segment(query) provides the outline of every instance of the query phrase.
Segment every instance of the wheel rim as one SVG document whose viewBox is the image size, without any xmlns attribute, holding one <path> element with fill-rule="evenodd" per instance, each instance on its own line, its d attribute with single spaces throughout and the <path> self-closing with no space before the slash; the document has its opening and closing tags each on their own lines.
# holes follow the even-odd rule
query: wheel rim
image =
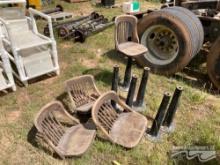
<svg viewBox="0 0 220 165">
<path fill-rule="evenodd" d="M 60 37 L 64 37 L 68 35 L 69 33 L 68 29 L 66 27 L 62 27 L 59 29 L 59 33 L 58 33 Z"/>
<path fill-rule="evenodd" d="M 149 61 L 154 64 L 161 65 L 165 65 L 170 63 L 177 57 L 179 50 L 179 44 L 178 39 L 174 31 L 167 27 L 163 25 L 154 25 L 147 29 L 146 30 L 143 34 L 140 42 L 148 48 L 148 52 L 145 56 L 145 58 Z"/>
</svg>

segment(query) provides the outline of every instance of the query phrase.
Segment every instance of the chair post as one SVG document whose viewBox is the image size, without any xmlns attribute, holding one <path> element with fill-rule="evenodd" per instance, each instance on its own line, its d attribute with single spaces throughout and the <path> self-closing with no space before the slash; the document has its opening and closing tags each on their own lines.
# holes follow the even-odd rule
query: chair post
<svg viewBox="0 0 220 165">
<path fill-rule="evenodd" d="M 155 140 L 158 139 L 159 136 L 158 135 L 160 128 L 164 119 L 165 114 L 167 107 L 169 103 L 170 97 L 170 93 L 166 92 L 166 94 L 165 92 L 161 103 L 156 116 L 154 120 L 151 128 L 148 134 L 151 139 L 151 140 Z"/>
<path fill-rule="evenodd" d="M 118 90 L 119 76 L 119 66 L 118 65 L 114 65 L 113 69 L 113 73 L 112 82 L 111 90 L 115 91 L 117 94 Z M 116 108 L 116 102 L 115 101 L 111 101 L 112 106 L 115 108 Z"/>
<path fill-rule="evenodd" d="M 128 59 L 125 71 L 124 80 L 123 85 L 122 83 L 122 88 L 124 91 L 128 91 L 131 81 L 131 77 L 132 71 L 131 73 L 132 67 L 132 58 L 130 57 L 128 57 Z"/>
<path fill-rule="evenodd" d="M 133 102 L 135 91 L 137 81 L 137 77 L 138 76 L 134 75 L 133 74 L 130 86 L 127 97 L 126 102 L 127 105 L 131 107 L 132 107 L 133 103 Z"/>
<path fill-rule="evenodd" d="M 136 110 L 138 110 L 145 109 L 144 107 L 143 109 L 144 103 L 145 93 L 146 89 L 149 76 L 149 74 L 150 68 L 146 67 L 145 66 L 143 73 L 141 81 L 138 92 L 135 103 L 134 104 Z"/>
<path fill-rule="evenodd" d="M 183 89 L 183 88 L 179 86 L 177 87 L 176 88 L 174 94 L 171 100 L 171 104 L 170 102 L 168 109 L 166 113 L 166 115 L 162 124 L 162 125 L 167 127 L 167 129 L 168 127 L 167 132 L 170 132 L 174 130 L 172 129 L 171 129 L 174 117 L 177 110 L 178 105 Z"/>
<path fill-rule="evenodd" d="M 118 90 L 119 76 L 119 66 L 118 65 L 114 65 L 113 69 L 113 73 L 112 82 L 111 90 L 115 91 L 117 94 Z"/>
</svg>

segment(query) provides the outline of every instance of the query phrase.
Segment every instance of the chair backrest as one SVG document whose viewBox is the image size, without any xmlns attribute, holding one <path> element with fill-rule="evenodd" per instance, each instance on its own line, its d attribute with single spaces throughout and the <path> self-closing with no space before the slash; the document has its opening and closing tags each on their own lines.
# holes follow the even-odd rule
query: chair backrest
<svg viewBox="0 0 220 165">
<path fill-rule="evenodd" d="M 19 7 L 0 7 L 0 17 L 6 20 L 12 20 L 21 19 L 25 18 L 25 12 L 23 8 Z"/>
<path fill-rule="evenodd" d="M 87 103 L 91 101 L 95 101 L 100 94 L 99 93 L 98 89 L 96 88 L 93 76 L 89 75 L 84 75 L 82 76 L 76 77 L 67 81 L 66 82 L 66 89 L 70 96 L 73 100 L 76 107 L 80 106 Z"/>
<path fill-rule="evenodd" d="M 64 128 L 61 123 L 57 120 L 57 115 L 62 114 L 62 115 L 66 115 L 65 109 L 61 103 L 57 101 L 53 101 L 55 102 L 52 102 L 43 107 L 38 114 L 35 120 L 35 126 L 39 132 L 43 134 L 44 138 L 48 141 L 54 146 L 57 146 L 59 142 L 59 141 L 64 134 L 65 132 Z"/>
<path fill-rule="evenodd" d="M 26 0 L 1 0 L 0 3 L 0 17 L 5 20 L 12 20 L 21 19 L 25 18 L 26 8 Z"/>
<path fill-rule="evenodd" d="M 119 115 L 114 107 L 112 106 L 111 101 L 117 102 L 118 104 L 119 98 L 115 92 L 111 91 L 104 94 L 98 99 L 93 107 L 92 112 L 92 117 L 95 124 L 104 132 L 107 137 L 114 123 L 118 117 Z"/>
<path fill-rule="evenodd" d="M 135 16 L 129 15 L 120 15 L 122 16 L 118 16 L 115 20 L 115 39 L 116 48 L 117 50 L 118 45 L 122 43 L 130 41 L 139 43 L 139 40 L 137 32 L 137 18 Z"/>
</svg>

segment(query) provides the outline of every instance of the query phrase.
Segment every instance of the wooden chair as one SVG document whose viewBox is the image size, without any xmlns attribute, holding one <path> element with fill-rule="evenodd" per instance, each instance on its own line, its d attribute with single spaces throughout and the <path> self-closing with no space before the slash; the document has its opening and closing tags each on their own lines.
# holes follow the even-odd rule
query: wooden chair
<svg viewBox="0 0 220 165">
<path fill-rule="evenodd" d="M 134 111 L 121 100 L 120 100 L 118 95 L 115 92 L 111 91 L 104 94 L 97 100 L 92 109 L 92 118 L 95 124 L 111 142 L 118 144 L 126 148 L 132 148 L 136 146 L 139 142 L 144 134 L 147 127 L 147 119 L 142 115 Z M 114 109 L 112 105 L 111 101 L 114 101 L 117 105 L 117 107 L 120 107 L 119 110 Z"/>
<path fill-rule="evenodd" d="M 135 16 L 129 15 L 120 15 L 122 16 L 118 16 L 115 21 L 115 40 L 116 50 L 125 55 L 129 57 L 136 57 L 144 54 L 147 52 L 147 48 L 139 43 L 139 40 L 137 32 L 137 19 Z"/>
<path fill-rule="evenodd" d="M 66 90 L 68 94 L 71 101 L 72 108 L 77 112 L 84 113 L 88 113 L 90 112 L 93 105 L 100 95 L 100 93 L 97 88 L 95 84 L 93 76 L 89 75 L 85 75 L 77 77 L 76 77 L 66 81 Z"/>
<path fill-rule="evenodd" d="M 91 127 L 91 125 L 85 124 L 80 124 L 79 121 L 68 114 L 61 103 L 57 101 L 53 101 L 42 108 L 36 117 L 34 124 L 44 141 L 63 159 L 65 159 L 65 157 L 75 156 L 79 156 L 86 152 L 89 147 L 92 143 L 94 139 L 96 132 L 95 128 Z"/>
</svg>

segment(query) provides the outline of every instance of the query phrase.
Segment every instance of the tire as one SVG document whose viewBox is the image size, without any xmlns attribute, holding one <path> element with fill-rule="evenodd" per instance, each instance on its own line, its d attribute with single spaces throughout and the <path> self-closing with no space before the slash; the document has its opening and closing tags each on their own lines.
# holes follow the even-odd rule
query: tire
<svg viewBox="0 0 220 165">
<path fill-rule="evenodd" d="M 198 37 L 199 44 L 198 45 L 197 50 L 195 55 L 194 53 L 194 56 L 200 51 L 203 45 L 204 41 L 204 30 L 201 22 L 195 14 L 189 10 L 185 8 L 176 6 L 174 8 L 173 6 L 171 11 L 175 10 L 176 11 L 180 11 L 184 13 L 185 13 L 185 14 L 188 18 L 189 19 L 193 22 L 193 27 L 194 29 L 192 30 L 196 30 L 194 32 L 194 36 L 197 37 Z"/>
<path fill-rule="evenodd" d="M 191 60 L 198 52 L 201 48 L 203 41 L 204 34 L 202 26 L 198 18 L 191 12 L 186 9 L 179 7 L 170 7 L 157 11 L 153 12 L 146 16 L 141 19 L 138 24 L 138 32 L 141 39 L 141 43 L 148 48 L 148 53 L 136 59 L 137 62 L 141 65 L 150 67 L 152 71 L 156 73 L 168 75 L 173 74 L 183 69 Z M 158 39 L 157 36 L 161 33 L 162 37 Z M 166 39 L 164 43 L 164 38 Z"/>
<path fill-rule="evenodd" d="M 220 43 L 220 36 L 214 43 L 211 48 L 209 53 L 207 57 L 207 68 L 208 74 L 211 80 L 215 87 L 218 87 L 216 88 L 220 89 L 220 45 L 219 47 Z"/>
</svg>

